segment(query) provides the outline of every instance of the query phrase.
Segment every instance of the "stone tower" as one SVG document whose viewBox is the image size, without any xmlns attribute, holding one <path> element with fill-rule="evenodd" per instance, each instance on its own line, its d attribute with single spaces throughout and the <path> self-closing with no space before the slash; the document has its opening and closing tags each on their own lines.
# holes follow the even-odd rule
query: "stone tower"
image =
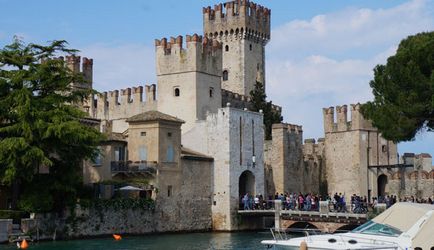
<svg viewBox="0 0 434 250">
<path fill-rule="evenodd" d="M 328 192 L 333 193 L 338 192 L 345 193 L 347 200 L 352 194 L 365 195 L 368 197 L 374 197 L 379 196 L 378 179 L 382 172 L 376 167 L 397 164 L 397 147 L 394 143 L 383 138 L 377 129 L 373 127 L 372 123 L 364 118 L 360 111 L 360 104 L 350 105 L 351 115 L 351 120 L 347 120 L 348 114 L 348 105 L 326 108 L 323 109 L 324 120 L 326 171 Z M 336 112 L 336 122 L 334 115 Z"/>
<path fill-rule="evenodd" d="M 257 80 L 265 84 L 265 46 L 270 38 L 270 10 L 247 0 L 238 0 L 216 5 L 213 8 L 209 7 L 203 8 L 203 19 L 204 33 L 206 37 L 216 39 L 222 44 L 223 52 L 222 88 L 242 95 L 249 96 L 250 92 L 254 87 Z"/>
<path fill-rule="evenodd" d="M 186 35 L 186 48 L 183 48 L 183 37 L 179 36 L 175 38 L 155 40 L 158 89 L 158 111 L 178 117 L 187 122 L 182 126 L 183 134 L 192 128 L 197 120 L 205 120 L 207 113 L 216 113 L 217 109 L 221 107 L 221 89 L 222 55 L 221 46 L 218 41 L 194 34 L 193 36 Z"/>
</svg>

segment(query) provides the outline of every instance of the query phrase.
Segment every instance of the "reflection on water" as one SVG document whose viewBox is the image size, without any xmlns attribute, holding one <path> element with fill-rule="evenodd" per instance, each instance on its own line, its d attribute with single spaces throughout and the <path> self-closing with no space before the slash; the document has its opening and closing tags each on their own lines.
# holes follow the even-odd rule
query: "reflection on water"
<svg viewBox="0 0 434 250">
<path fill-rule="evenodd" d="M 109 250 L 117 250 L 172 249 L 181 250 L 224 249 L 265 249 L 265 246 L 261 245 L 260 241 L 266 239 L 272 239 L 270 232 L 237 232 L 235 233 L 200 233 L 178 234 L 147 235 L 145 236 L 124 236 L 121 241 L 115 241 L 111 238 L 80 240 L 67 241 L 45 242 L 35 243 L 30 246 L 28 250 L 69 250 L 73 249 L 88 250 L 100 249 Z M 0 250 L 12 249 L 16 249 L 16 245 L 0 245 Z"/>
</svg>

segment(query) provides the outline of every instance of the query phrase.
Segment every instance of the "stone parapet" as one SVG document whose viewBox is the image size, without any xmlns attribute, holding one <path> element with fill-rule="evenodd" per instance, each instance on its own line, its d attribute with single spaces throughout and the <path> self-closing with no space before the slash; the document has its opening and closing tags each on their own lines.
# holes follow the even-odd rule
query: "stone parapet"
<svg viewBox="0 0 434 250">
<path fill-rule="evenodd" d="M 228 37 L 229 35 L 237 38 L 259 40 L 266 43 L 270 38 L 270 28 L 271 10 L 248 0 L 239 0 L 237 1 L 230 1 L 223 4 L 216 4 L 213 9 L 211 6 L 203 8 L 204 32 L 208 37 L 218 38 Z"/>
<path fill-rule="evenodd" d="M 164 38 L 155 40 L 156 54 L 157 76 L 161 75 L 188 72 L 200 72 L 221 77 L 222 69 L 222 54 L 220 42 L 214 39 L 203 37 L 195 34 L 186 36 L 186 47 L 183 49 L 183 37 L 179 36 L 175 38 L 171 37 L 170 39 Z"/>
<path fill-rule="evenodd" d="M 323 108 L 324 126 L 324 132 L 327 133 L 340 132 L 356 130 L 366 130 L 377 131 L 377 129 L 373 126 L 371 121 L 364 118 L 360 110 L 361 104 L 359 103 L 355 104 L 350 104 L 351 120 L 348 120 L 348 106 L 346 105 L 339 106 L 333 107 Z M 334 117 L 336 112 L 336 118 Z"/>
</svg>

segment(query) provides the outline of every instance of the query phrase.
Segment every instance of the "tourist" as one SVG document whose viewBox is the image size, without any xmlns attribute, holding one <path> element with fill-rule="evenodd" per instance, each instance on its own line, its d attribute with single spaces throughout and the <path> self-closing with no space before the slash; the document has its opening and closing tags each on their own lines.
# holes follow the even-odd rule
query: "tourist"
<svg viewBox="0 0 434 250">
<path fill-rule="evenodd" d="M 249 210 L 249 197 L 248 193 L 246 193 L 243 198 L 242 201 L 243 205 L 243 209 L 245 210 Z"/>
</svg>

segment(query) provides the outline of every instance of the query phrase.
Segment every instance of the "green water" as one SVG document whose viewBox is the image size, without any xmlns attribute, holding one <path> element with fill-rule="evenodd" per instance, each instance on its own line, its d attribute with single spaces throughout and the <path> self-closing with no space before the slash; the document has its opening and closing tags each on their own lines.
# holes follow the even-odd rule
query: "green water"
<svg viewBox="0 0 434 250">
<path fill-rule="evenodd" d="M 266 249 L 266 247 L 260 244 L 260 241 L 266 239 L 272 239 L 271 232 L 237 232 L 235 233 L 203 233 L 169 234 L 123 237 L 122 241 L 115 241 L 111 238 L 79 240 L 64 241 L 48 242 L 32 243 L 27 250 L 69 250 L 73 249 L 88 250 L 102 249 L 107 250 L 124 250 L 167 249 L 186 250 L 219 249 Z M 15 245 L 0 245 L 0 250 L 18 249 Z"/>
</svg>

